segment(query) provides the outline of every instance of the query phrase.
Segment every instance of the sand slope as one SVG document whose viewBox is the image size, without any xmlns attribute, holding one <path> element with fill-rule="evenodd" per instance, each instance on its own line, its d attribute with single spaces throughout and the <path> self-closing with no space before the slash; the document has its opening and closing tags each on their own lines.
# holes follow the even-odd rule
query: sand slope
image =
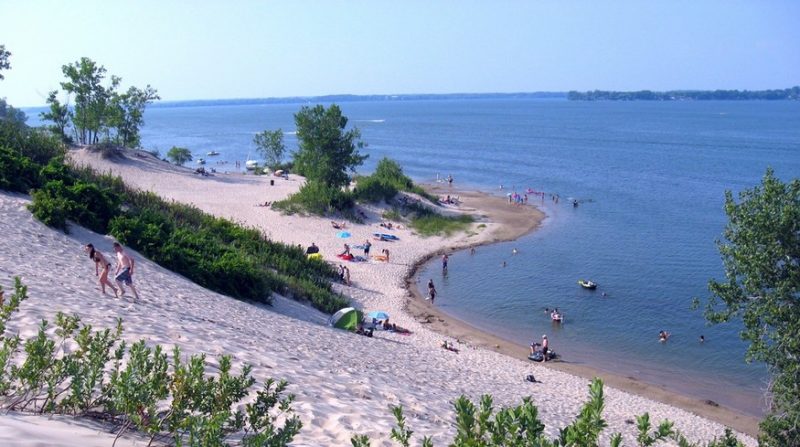
<svg viewBox="0 0 800 447">
<path fill-rule="evenodd" d="M 452 401 L 462 393 L 474 398 L 488 392 L 499 405 L 515 404 L 531 394 L 550 435 L 555 436 L 560 428 L 573 418 L 587 394 L 587 380 L 488 351 L 462 346 L 459 355 L 439 348 L 441 337 L 401 311 L 407 297 L 402 280 L 413 262 L 429 252 L 472 240 L 419 239 L 405 230 L 396 232 L 402 240 L 390 246 L 392 263 L 350 264 L 354 286 L 343 290 L 366 310 L 387 310 L 395 322 L 414 331 L 411 336 L 380 332 L 372 339 L 325 327 L 323 314 L 279 298 L 274 308 L 251 305 L 211 292 L 134 254 L 138 263 L 137 281 L 143 301 L 135 304 L 99 294 L 92 264 L 80 248 L 89 241 L 108 255 L 112 239 L 75 227 L 69 236 L 41 225 L 25 208 L 28 198 L 0 192 L 0 284 L 9 289 L 14 275 L 22 276 L 32 298 L 23 304 L 17 327 L 23 334 L 32 334 L 40 318 L 51 318 L 57 310 L 79 313 L 85 321 L 100 326 L 113 326 L 116 317 L 124 318 L 126 339 L 146 338 L 153 343 L 181 346 L 185 353 L 232 354 L 237 362 L 252 363 L 257 380 L 271 377 L 288 379 L 297 398 L 294 407 L 305 425 L 294 445 L 348 445 L 352 434 L 369 434 L 376 442 L 372 445 L 391 445 L 387 438 L 394 419 L 386 406 L 402 404 L 415 434 L 432 436 L 439 446 L 453 434 Z M 77 154 L 76 158 L 104 170 L 112 169 L 130 184 L 155 191 L 164 197 L 195 204 L 203 210 L 261 228 L 273 238 L 303 245 L 315 240 L 329 260 L 342 243 L 325 219 L 282 215 L 254 204 L 279 198 L 298 188 L 301 179 L 280 180 L 271 188 L 265 178 L 234 176 L 200 177 L 148 159 L 134 158 L 113 164 L 88 154 Z M 669 418 L 692 440 L 706 440 L 722 433 L 724 427 L 687 412 L 607 387 L 607 418 L 611 431 L 622 431 L 631 445 L 634 427 L 625 421 L 648 410 L 654 420 Z M 46 445 L 65 424 L 41 418 L 32 426 L 26 417 L 0 416 L 0 433 L 13 432 L 18 445 Z M 78 425 L 68 426 L 76 441 L 61 445 L 87 445 L 76 436 L 90 436 L 98 431 Z M 353 243 L 360 243 L 377 228 L 373 224 L 351 228 Z M 543 384 L 523 382 L 524 375 L 533 373 Z M 492 238 L 492 222 L 485 231 L 474 238 Z M 377 252 L 383 245 L 377 242 L 372 251 Z"/>
</svg>

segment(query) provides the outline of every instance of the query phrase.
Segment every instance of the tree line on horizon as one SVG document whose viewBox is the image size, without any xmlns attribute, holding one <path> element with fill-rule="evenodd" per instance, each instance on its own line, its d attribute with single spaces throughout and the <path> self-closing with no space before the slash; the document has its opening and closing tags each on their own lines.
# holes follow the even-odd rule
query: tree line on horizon
<svg viewBox="0 0 800 447">
<path fill-rule="evenodd" d="M 800 100 L 800 85 L 789 88 L 752 91 L 748 90 L 682 90 L 660 91 L 643 90 L 637 91 L 610 91 L 598 90 L 582 92 L 576 91 L 568 91 L 567 100 L 578 101 L 632 101 L 639 100 L 662 101 L 703 100 Z"/>
</svg>

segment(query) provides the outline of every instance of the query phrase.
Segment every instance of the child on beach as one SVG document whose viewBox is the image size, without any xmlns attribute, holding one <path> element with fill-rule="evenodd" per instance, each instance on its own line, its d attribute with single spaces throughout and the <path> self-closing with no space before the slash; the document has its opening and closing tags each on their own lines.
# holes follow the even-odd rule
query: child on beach
<svg viewBox="0 0 800 447">
<path fill-rule="evenodd" d="M 90 259 L 95 263 L 96 276 L 99 276 L 99 283 L 103 294 L 106 295 L 106 284 L 114 291 L 115 298 L 118 296 L 118 289 L 109 281 L 108 276 L 111 265 L 102 254 L 94 248 L 93 244 L 90 243 L 85 245 L 85 250 L 88 254 Z"/>
</svg>

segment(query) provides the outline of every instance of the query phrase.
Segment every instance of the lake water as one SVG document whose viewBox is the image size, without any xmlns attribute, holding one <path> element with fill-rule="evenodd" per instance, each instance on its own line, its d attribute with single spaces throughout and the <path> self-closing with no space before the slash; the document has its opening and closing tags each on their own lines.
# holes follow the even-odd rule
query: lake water
<svg viewBox="0 0 800 447">
<path fill-rule="evenodd" d="M 444 312 L 522 345 L 547 333 L 552 347 L 567 361 L 581 363 L 664 386 L 702 399 L 711 399 L 751 414 L 761 414 L 766 376 L 764 366 L 744 364 L 745 345 L 738 339 L 739 325 L 705 326 L 701 313 L 690 309 L 692 297 L 705 297 L 708 278 L 721 276 L 722 267 L 714 242 L 720 236 L 726 221 L 722 207 L 725 189 L 736 191 L 758 184 L 768 165 L 784 180 L 800 175 L 800 102 L 571 102 L 563 100 L 483 100 L 342 102 L 343 112 L 362 132 L 370 158 L 360 171 L 368 173 L 383 155 L 397 160 L 416 181 L 429 181 L 452 174 L 458 187 L 471 187 L 501 195 L 530 188 L 561 196 L 560 204 L 530 196 L 549 216 L 540 230 L 518 241 L 479 248 L 474 256 L 464 251 L 451 256 L 449 274 L 443 277 L 438 260 L 423 269 L 419 280 L 435 279 L 438 291 L 437 304 Z M 260 130 L 282 128 L 287 134 L 287 146 L 295 148 L 293 116 L 300 104 L 178 107 L 153 107 L 147 110 L 142 144 L 163 154 L 173 145 L 189 147 L 197 158 L 212 149 L 220 152 L 206 167 L 233 170 L 233 161 L 253 157 L 252 136 Z M 553 326 L 544 308 L 559 307 L 567 318 L 563 325 Z M 581 289 L 575 281 L 588 277 L 600 285 L 594 292 Z M 661 329 L 674 334 L 665 345 L 656 340 Z M 573 198 L 581 202 L 576 209 L 570 203 Z M 707 342 L 697 342 L 702 333 Z"/>
</svg>

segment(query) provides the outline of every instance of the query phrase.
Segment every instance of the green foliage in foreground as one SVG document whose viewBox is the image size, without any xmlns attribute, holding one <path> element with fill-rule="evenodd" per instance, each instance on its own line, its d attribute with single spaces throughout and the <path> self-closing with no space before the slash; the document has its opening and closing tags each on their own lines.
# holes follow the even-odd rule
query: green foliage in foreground
<svg viewBox="0 0 800 447">
<path fill-rule="evenodd" d="M 119 436 L 133 428 L 150 437 L 151 444 L 156 437 L 169 438 L 176 445 L 215 446 L 232 445 L 253 446 L 286 446 L 299 432 L 303 424 L 290 408 L 295 396 L 285 394 L 286 382 L 269 379 L 251 402 L 241 406 L 255 384 L 249 365 L 243 365 L 238 374 L 234 373 L 231 358 L 225 355 L 220 357 L 216 375 L 207 375 L 208 364 L 204 355 L 194 355 L 185 360 L 177 346 L 170 357 L 159 345 L 149 347 L 143 339 L 129 346 L 121 339 L 122 325 L 120 320 L 115 328 L 96 331 L 89 325 L 83 325 L 77 315 L 56 314 L 55 331 L 43 320 L 36 335 L 23 342 L 19 336 L 6 334 L 7 322 L 27 297 L 27 288 L 15 277 L 14 292 L 5 303 L 0 300 L 0 409 L 99 417 L 117 423 Z M 461 447 L 596 447 L 607 424 L 603 418 L 604 398 L 602 380 L 594 379 L 589 388 L 589 398 L 573 422 L 559 431 L 558 438 L 547 439 L 536 407 L 528 397 L 519 406 L 494 410 L 492 396 L 484 395 L 477 406 L 463 395 L 454 402 L 456 437 L 447 445 Z M 654 429 L 648 413 L 636 417 L 638 447 L 646 447 L 672 441 L 681 447 L 696 447 L 675 430 L 671 422 L 663 421 Z M 410 447 L 413 433 L 407 426 L 402 407 L 390 406 L 397 423 L 390 436 L 401 446 Z M 743 447 L 729 429 L 722 438 L 708 443 L 705 447 Z M 350 440 L 353 447 L 370 447 L 368 436 L 357 435 Z M 623 438 L 617 433 L 610 435 L 610 447 L 621 447 Z M 434 447 L 431 438 L 423 438 L 421 446 Z M 65 345 L 78 346 L 69 350 L 62 349 Z"/>
<path fill-rule="evenodd" d="M 335 269 L 322 261 L 307 259 L 301 248 L 267 240 L 259 230 L 240 226 L 229 221 L 211 216 L 193 207 L 165 201 L 153 194 L 127 188 L 118 178 L 97 174 L 89 169 L 76 169 L 65 164 L 59 155 L 42 165 L 27 157 L 29 147 L 25 145 L 15 149 L 8 148 L 7 141 L 0 140 L 0 189 L 31 193 L 33 198 L 30 208 L 35 217 L 48 225 L 67 231 L 69 220 L 103 234 L 111 234 L 122 243 L 130 246 L 155 262 L 207 288 L 237 298 L 269 303 L 273 292 L 281 293 L 299 300 L 307 301 L 320 310 L 330 313 L 348 305 L 348 301 L 331 289 L 331 281 L 336 275 Z M 26 139 L 9 137 L 10 143 Z M 45 153 L 33 147 L 35 155 Z"/>
<path fill-rule="evenodd" d="M 477 405 L 463 395 L 454 401 L 456 436 L 448 445 L 455 447 L 595 447 L 600 445 L 600 438 L 607 425 L 602 415 L 604 407 L 603 382 L 596 377 L 589 386 L 589 399 L 571 424 L 559 430 L 559 436 L 551 439 L 544 434 L 545 425 L 539 419 L 538 409 L 528 397 L 519 406 L 494 410 L 492 397 L 485 394 Z M 691 443 L 673 427 L 673 422 L 664 420 L 655 428 L 651 425 L 649 413 L 636 417 L 637 427 L 637 447 L 647 447 L 676 442 L 681 447 L 700 447 Z M 390 406 L 396 420 L 396 427 L 391 430 L 391 437 L 399 446 L 410 447 L 413 431 L 407 428 L 402 406 Z M 726 429 L 724 436 L 709 443 L 705 447 L 743 447 L 742 443 L 737 440 L 730 429 Z M 370 439 L 362 434 L 351 438 L 351 446 L 356 447 L 370 447 Z M 619 432 L 609 436 L 609 447 L 622 447 L 622 437 Z M 420 444 L 425 447 L 433 447 L 432 439 L 425 437 Z"/>
<path fill-rule="evenodd" d="M 151 445 L 156 437 L 169 438 L 175 445 L 218 446 L 238 445 L 247 447 L 288 445 L 303 425 L 291 408 L 294 396 L 285 394 L 287 382 L 269 379 L 251 402 L 243 405 L 255 384 L 250 365 L 244 365 L 238 374 L 234 374 L 230 356 L 224 355 L 219 358 L 218 372 L 211 376 L 204 372 L 211 367 L 204 355 L 194 355 L 185 360 L 176 346 L 170 358 L 159 344 L 149 348 L 143 339 L 129 346 L 121 338 L 123 328 L 120 320 L 115 329 L 93 330 L 92 326 L 83 324 L 77 315 L 56 314 L 55 330 L 43 319 L 36 335 L 23 342 L 18 335 L 6 336 L 5 329 L 8 321 L 27 297 L 27 288 L 15 277 L 15 290 L 8 303 L 0 306 L 0 408 L 7 411 L 25 411 L 99 417 L 118 426 L 117 439 L 132 427 L 149 437 Z M 74 349 L 64 350 L 66 345 L 78 346 Z"/>
<path fill-rule="evenodd" d="M 769 414 L 761 424 L 762 435 L 760 441 L 762 446 L 800 446 L 800 230 L 800 178 L 784 184 L 768 169 L 760 185 L 740 193 L 738 204 L 729 190 L 725 196 L 725 210 L 729 221 L 724 233 L 724 241 L 717 241 L 726 272 L 725 281 L 709 281 L 709 288 L 712 294 L 708 301 L 705 314 L 710 323 L 719 323 L 741 318 L 745 325 L 741 337 L 750 343 L 747 353 L 748 360 L 762 361 L 768 365 L 772 378 L 770 385 Z"/>
</svg>

